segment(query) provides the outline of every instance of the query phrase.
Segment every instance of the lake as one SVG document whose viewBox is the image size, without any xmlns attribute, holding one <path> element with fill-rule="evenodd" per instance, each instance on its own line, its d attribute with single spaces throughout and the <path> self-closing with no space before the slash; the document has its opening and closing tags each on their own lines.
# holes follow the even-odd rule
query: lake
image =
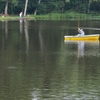
<svg viewBox="0 0 100 100">
<path fill-rule="evenodd" d="M 67 21 L 60 20 L 62 21 L 40 20 L 39 21 L 33 20 L 19 20 L 17 21 L 1 21 L 0 24 L 0 100 L 100 100 L 100 49 L 100 45 L 99 41 L 75 41 L 77 42 L 69 41 L 64 41 L 64 36 L 67 35 L 76 35 L 78 34 L 77 30 L 78 22 L 76 21 Z M 85 32 L 85 34 L 100 34 L 100 22 L 98 21 L 80 21 L 80 22 L 79 26 L 83 28 Z"/>
</svg>

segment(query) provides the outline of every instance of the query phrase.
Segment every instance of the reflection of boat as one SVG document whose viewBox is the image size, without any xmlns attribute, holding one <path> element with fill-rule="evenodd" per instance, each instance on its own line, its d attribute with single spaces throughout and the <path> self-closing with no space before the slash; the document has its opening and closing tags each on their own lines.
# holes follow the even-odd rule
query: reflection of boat
<svg viewBox="0 0 100 100">
<path fill-rule="evenodd" d="M 78 44 L 78 58 L 85 56 L 84 55 L 84 41 L 79 41 Z"/>
<path fill-rule="evenodd" d="M 79 41 L 81 40 L 78 41 L 74 40 L 76 41 L 72 40 L 65 40 L 64 43 L 67 44 L 68 49 L 67 47 L 68 50 L 70 46 L 72 48 L 68 51 L 70 51 L 68 54 L 72 53 L 70 54 L 74 53 L 75 55 L 75 49 L 71 49 L 75 47 L 76 44 L 78 48 L 78 56 L 79 58 L 85 56 L 83 55 L 88 56 L 97 56 L 99 51 L 99 47 L 100 43 L 99 40 L 91 40 Z M 73 45 L 74 45 L 74 46 L 73 47 Z"/>
<path fill-rule="evenodd" d="M 64 39 L 67 40 L 99 40 L 99 34 L 94 34 L 96 35 L 90 35 L 78 36 L 64 36 Z"/>
<path fill-rule="evenodd" d="M 64 40 L 65 43 L 75 43 L 83 41 L 84 42 L 87 44 L 87 43 L 92 44 L 90 43 L 95 44 L 99 43 L 99 40 L 77 40 L 79 41 L 75 40 Z"/>
</svg>

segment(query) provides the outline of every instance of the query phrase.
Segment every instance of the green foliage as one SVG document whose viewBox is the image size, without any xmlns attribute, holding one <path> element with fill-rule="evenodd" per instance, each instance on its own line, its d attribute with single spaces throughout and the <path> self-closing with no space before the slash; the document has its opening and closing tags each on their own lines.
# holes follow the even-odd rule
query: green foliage
<svg viewBox="0 0 100 100">
<path fill-rule="evenodd" d="M 100 1 L 96 2 L 98 1 L 93 1 L 91 4 L 91 11 L 100 12 Z"/>
<path fill-rule="evenodd" d="M 41 13 L 44 14 L 52 12 L 61 12 L 62 10 L 63 7 L 64 9 L 65 3 L 65 2 L 61 0 L 52 0 L 46 1 L 48 0 L 43 0 L 39 6 L 38 9 L 38 13 L 41 14 Z"/>
<path fill-rule="evenodd" d="M 2 1 L 0 3 L 0 13 L 2 14 L 4 11 L 5 3 L 6 2 Z"/>
<path fill-rule="evenodd" d="M 36 9 L 37 9 L 37 14 L 45 14 L 53 12 L 65 12 L 72 9 L 75 11 L 79 12 L 83 12 L 85 13 L 87 11 L 92 11 L 99 12 L 100 10 L 100 0 L 41 0 L 40 4 L 38 4 L 38 1 L 40 0 L 28 0 L 28 4 L 27 11 L 28 14 L 33 14 Z M 8 14 L 18 14 L 22 11 L 24 11 L 25 3 L 26 0 L 8 0 Z M 5 2 L 6 4 L 5 0 L 0 0 L 0 13 L 4 12 L 5 6 Z"/>
</svg>

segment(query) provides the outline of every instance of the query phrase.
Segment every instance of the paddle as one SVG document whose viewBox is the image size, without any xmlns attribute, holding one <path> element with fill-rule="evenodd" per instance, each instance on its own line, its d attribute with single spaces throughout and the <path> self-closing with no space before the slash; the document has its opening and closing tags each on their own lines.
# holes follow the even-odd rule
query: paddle
<svg viewBox="0 0 100 100">
<path fill-rule="evenodd" d="M 78 14 L 78 27 L 80 27 L 80 16 Z"/>
</svg>

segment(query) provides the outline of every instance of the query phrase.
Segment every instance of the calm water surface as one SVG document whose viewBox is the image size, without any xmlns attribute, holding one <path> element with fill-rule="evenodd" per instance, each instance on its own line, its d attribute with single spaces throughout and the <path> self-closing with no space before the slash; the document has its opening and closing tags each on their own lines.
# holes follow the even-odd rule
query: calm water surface
<svg viewBox="0 0 100 100">
<path fill-rule="evenodd" d="M 64 41 L 64 35 L 76 35 L 77 33 L 77 21 L 25 21 L 19 20 L 21 21 L 4 21 L 0 22 L 0 100 L 100 100 L 100 46 L 99 41 L 94 41 L 96 42 L 91 41 L 87 42 L 82 41 L 80 42 L 78 41 L 74 42 L 68 41 Z M 82 21 L 81 20 L 80 25 L 84 30 L 86 34 L 99 34 L 100 32 L 100 22 L 96 21 Z"/>
</svg>

